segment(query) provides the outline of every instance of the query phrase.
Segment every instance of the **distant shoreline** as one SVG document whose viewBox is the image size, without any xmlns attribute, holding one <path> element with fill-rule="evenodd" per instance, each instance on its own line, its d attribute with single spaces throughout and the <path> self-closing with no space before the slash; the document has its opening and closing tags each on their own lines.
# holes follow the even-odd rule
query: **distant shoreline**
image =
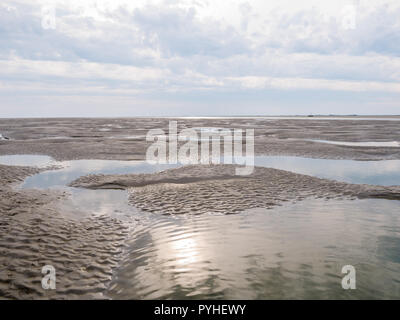
<svg viewBox="0 0 400 320">
<path fill-rule="evenodd" d="M 132 116 L 90 116 L 71 116 L 49 117 L 0 117 L 1 120 L 14 119 L 22 119 L 20 120 L 29 119 L 133 119 L 137 118 L 150 119 L 258 119 L 298 119 L 305 120 L 303 119 L 317 120 L 321 119 L 326 120 L 394 120 L 400 120 L 400 115 L 313 115 L 309 115 L 249 115 L 205 116 Z"/>
</svg>

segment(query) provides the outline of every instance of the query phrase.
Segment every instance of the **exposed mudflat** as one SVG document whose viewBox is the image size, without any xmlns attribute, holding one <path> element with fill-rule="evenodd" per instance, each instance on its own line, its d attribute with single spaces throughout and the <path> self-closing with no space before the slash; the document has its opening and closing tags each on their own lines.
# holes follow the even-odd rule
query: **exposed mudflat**
<svg viewBox="0 0 400 320">
<path fill-rule="evenodd" d="M 42 168 L 0 165 L 0 298 L 12 299 L 63 298 L 70 299 L 93 298 L 107 298 L 107 287 L 119 262 L 130 229 L 123 221 L 106 215 L 88 216 L 76 219 L 64 214 L 58 203 L 69 194 L 51 189 L 19 189 L 18 185 L 28 176 L 38 173 Z M 236 213 L 253 208 L 271 208 L 288 201 L 295 202 L 308 198 L 343 199 L 369 198 L 400 199 L 400 190 L 398 186 L 388 187 L 352 184 L 313 177 L 276 169 L 256 167 L 250 176 L 235 176 L 233 165 L 206 166 L 189 166 L 151 174 L 92 175 L 79 178 L 70 185 L 75 187 L 95 189 L 119 189 L 128 190 L 131 204 L 145 211 L 167 214 Z M 23 154 L 40 154 L 52 156 L 56 160 L 92 159 L 129 160 L 144 159 L 148 144 L 144 138 L 149 129 L 162 128 L 168 133 L 168 119 L 126 119 L 0 119 L 0 135 L 9 139 L 0 139 L 0 155 Z M 195 127 L 255 128 L 255 153 L 259 155 L 283 155 L 330 159 L 376 160 L 400 159 L 400 147 L 348 146 L 314 142 L 308 140 L 326 140 L 359 142 L 400 141 L 400 121 L 379 120 L 277 119 L 250 118 L 245 119 L 178 119 L 178 130 Z M 42 277 L 41 268 L 48 263 L 57 269 L 57 290 L 43 290 L 40 284 Z"/>
<path fill-rule="evenodd" d="M 259 155 L 287 155 L 319 158 L 369 160 L 400 159 L 400 147 L 356 147 L 314 142 L 308 140 L 326 140 L 360 142 L 377 141 L 398 141 L 400 137 L 400 121 L 380 120 L 357 120 L 356 116 L 349 120 L 337 118 L 333 120 L 328 117 L 324 119 L 273 119 L 269 118 L 189 119 L 151 118 L 93 119 L 0 119 L 0 134 L 7 136 L 10 140 L 0 140 L 0 154 L 47 154 L 58 160 L 89 159 L 143 160 L 148 146 L 145 137 L 150 129 L 159 128 L 168 133 L 168 124 L 170 120 L 178 120 L 178 131 L 187 128 L 210 127 L 238 129 L 255 129 L 255 153 Z"/>
<path fill-rule="evenodd" d="M 166 170 L 162 172 L 149 174 L 109 175 L 89 175 L 78 179 L 72 182 L 70 186 L 94 189 L 128 189 L 130 193 L 130 202 L 144 211 L 157 212 L 168 214 L 187 214 L 218 213 L 229 214 L 255 208 L 270 208 L 286 201 L 299 201 L 309 197 L 330 199 L 335 198 L 370 198 L 395 199 L 400 200 L 400 186 L 389 187 L 353 184 L 318 178 L 270 168 L 256 167 L 251 175 L 245 176 L 235 176 L 235 165 L 193 165 L 179 168 Z"/>
<path fill-rule="evenodd" d="M 123 246 L 127 230 L 125 226 L 119 221 L 106 216 L 91 217 L 80 220 L 68 219 L 55 209 L 56 201 L 68 195 L 47 190 L 14 190 L 15 183 L 21 182 L 26 176 L 37 173 L 40 169 L 0 165 L 0 298 L 10 299 L 55 298 L 59 299 L 98 298 L 104 298 L 103 293 L 107 284 L 111 280 L 112 270 L 116 265 Z M 42 267 L 47 264 L 53 265 L 57 272 L 57 285 L 56 290 L 43 290 L 41 286 Z"/>
</svg>

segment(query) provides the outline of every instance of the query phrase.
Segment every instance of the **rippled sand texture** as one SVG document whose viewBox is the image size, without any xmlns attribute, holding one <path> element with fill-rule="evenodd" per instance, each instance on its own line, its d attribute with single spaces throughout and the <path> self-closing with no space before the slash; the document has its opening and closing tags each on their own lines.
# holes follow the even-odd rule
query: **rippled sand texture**
<svg viewBox="0 0 400 320">
<path fill-rule="evenodd" d="M 257 167 L 250 176 L 235 176 L 235 165 L 193 165 L 151 174 L 105 175 L 91 175 L 80 178 L 72 182 L 70 186 L 97 189 L 128 189 L 130 193 L 130 200 L 132 204 L 145 211 L 169 214 L 176 214 L 193 213 L 197 214 L 213 212 L 226 214 L 235 213 L 252 208 L 269 208 L 285 201 L 298 201 L 309 197 L 330 199 L 335 198 L 373 198 L 400 199 L 400 187 L 396 186 L 391 187 L 351 184 L 313 177 L 276 169 Z"/>
<path fill-rule="evenodd" d="M 39 172 L 37 168 L 0 166 L 0 298 L 14 299 L 61 298 L 108 298 L 104 295 L 127 242 L 129 225 L 109 216 L 71 217 L 58 206 L 60 200 L 69 195 L 53 190 L 21 190 L 13 188 L 27 176 Z M 165 213 L 197 213 L 214 212 L 228 214 L 252 208 L 267 208 L 289 201 L 297 201 L 306 198 L 372 198 L 399 199 L 399 187 L 382 187 L 341 183 L 274 169 L 256 168 L 252 175 L 241 177 L 233 175 L 234 166 L 194 166 L 165 171 L 159 174 L 90 176 L 79 178 L 71 185 L 95 189 L 128 189 L 131 203 L 145 211 Z M 0 119 L 0 134 L 8 139 L 0 139 L 0 155 L 15 154 L 42 154 L 51 156 L 58 160 L 89 159 L 127 160 L 144 159 L 147 147 L 145 136 L 150 129 L 163 128 L 167 134 L 169 119 L 127 118 L 123 119 Z M 299 156 L 330 159 L 382 160 L 389 159 L 400 159 L 400 147 L 360 147 L 336 145 L 310 141 L 310 139 L 359 142 L 378 141 L 398 141 L 400 134 L 400 121 L 374 120 L 324 120 L 268 119 L 259 118 L 255 119 L 178 119 L 178 129 L 198 127 L 217 127 L 241 129 L 255 128 L 255 154 Z M 56 269 L 57 289 L 53 291 L 41 289 L 42 267 L 51 263 Z"/>
<path fill-rule="evenodd" d="M 91 159 L 144 160 L 148 145 L 145 140 L 145 136 L 150 129 L 159 128 L 168 133 L 168 122 L 175 119 L 158 118 L 87 119 L 0 119 L 0 134 L 7 136 L 10 140 L 0 140 L 0 154 L 47 154 L 58 160 Z M 330 120 L 328 116 L 326 119 L 272 119 L 261 118 L 201 119 L 177 119 L 179 131 L 185 128 L 212 127 L 218 127 L 234 129 L 255 129 L 255 154 L 298 156 L 334 159 L 380 160 L 389 159 L 400 159 L 400 147 L 353 147 L 316 142 L 306 140 L 326 140 L 359 142 L 378 141 L 398 141 L 400 136 L 400 121 L 380 120 L 357 120 L 357 116 L 350 120 L 339 119 Z"/>
<path fill-rule="evenodd" d="M 105 216 L 101 217 L 91 217 L 80 220 L 71 220 L 67 219 L 54 209 L 53 203 L 65 195 L 53 192 L 40 190 L 21 190 L 15 191 L 11 187 L 26 176 L 38 172 L 36 168 L 0 166 L 0 298 L 12 299 L 51 298 L 105 298 L 102 294 L 111 278 L 112 274 L 112 269 L 116 264 L 122 249 L 127 230 L 125 226 L 117 220 Z M 48 263 L 55 267 L 57 282 L 56 290 L 44 290 L 41 286 L 41 268 Z"/>
</svg>

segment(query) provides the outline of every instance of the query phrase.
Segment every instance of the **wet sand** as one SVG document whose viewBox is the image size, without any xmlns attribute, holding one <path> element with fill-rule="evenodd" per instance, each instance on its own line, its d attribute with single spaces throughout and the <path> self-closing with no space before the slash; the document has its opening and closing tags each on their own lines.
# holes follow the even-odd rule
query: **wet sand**
<svg viewBox="0 0 400 320">
<path fill-rule="evenodd" d="M 353 147 L 314 142 L 307 140 L 326 140 L 359 142 L 370 141 L 395 141 L 400 139 L 400 121 L 380 120 L 348 120 L 330 120 L 328 116 L 326 120 L 302 119 L 239 118 L 221 119 L 183 119 L 161 118 L 83 119 L 0 119 L 0 133 L 10 139 L 0 141 L 0 154 L 46 154 L 57 160 L 91 159 L 144 160 L 148 144 L 144 139 L 149 129 L 158 128 L 168 131 L 168 124 L 170 120 L 178 120 L 178 130 L 197 127 L 214 127 L 242 129 L 251 128 L 255 129 L 255 154 L 260 155 L 281 155 L 331 159 L 375 160 L 400 159 L 400 148 L 386 147 Z"/>
<path fill-rule="evenodd" d="M 11 299 L 22 299 L 55 298 L 60 299 L 107 298 L 104 294 L 123 251 L 129 227 L 120 220 L 106 216 L 87 217 L 80 219 L 70 218 L 63 214 L 57 204 L 66 194 L 51 190 L 19 189 L 15 188 L 26 177 L 44 169 L 0 165 L 0 298 Z M 73 186 L 96 189 L 107 188 L 129 190 L 131 203 L 144 211 L 170 213 L 236 213 L 249 208 L 269 208 L 287 201 L 299 201 L 310 197 L 323 198 L 372 198 L 399 199 L 399 188 L 351 184 L 322 179 L 269 168 L 257 168 L 251 176 L 239 177 L 233 174 L 233 166 L 194 166 L 170 170 L 161 173 L 137 175 L 99 175 L 82 177 L 72 183 Z M 0 155 L 13 154 L 45 154 L 60 160 L 85 159 L 112 159 L 125 160 L 144 159 L 146 147 L 145 136 L 150 128 L 167 128 L 169 119 L 6 119 L 0 120 L 0 134 L 10 139 L 0 141 Z M 391 159 L 400 159 L 400 148 L 378 147 L 358 147 L 327 144 L 302 140 L 309 139 L 344 141 L 394 141 L 400 139 L 400 121 L 368 120 L 222 119 L 179 119 L 178 128 L 203 127 L 255 128 L 255 154 L 274 155 L 288 155 L 330 159 L 380 160 Z M 57 272 L 57 290 L 41 290 L 41 267 L 46 264 L 55 265 Z"/>
<path fill-rule="evenodd" d="M 150 174 L 108 175 L 89 175 L 73 181 L 70 185 L 76 187 L 95 189 L 129 189 L 131 203 L 145 211 L 167 214 L 191 214 L 214 213 L 231 214 L 254 208 L 270 208 L 287 201 L 300 201 L 307 198 L 323 198 L 327 199 L 340 198 L 344 199 L 367 198 L 376 198 L 394 200 L 400 200 L 400 186 L 387 187 L 346 183 L 323 179 L 276 169 L 256 167 L 251 175 L 243 176 L 235 176 L 235 165 L 192 165 Z"/>
<path fill-rule="evenodd" d="M 42 299 L 51 298 L 62 299 L 107 298 L 103 296 L 107 283 L 111 280 L 112 270 L 117 264 L 119 256 L 122 250 L 127 231 L 126 227 L 119 221 L 106 216 L 96 217 L 89 217 L 82 220 L 68 219 L 55 209 L 57 201 L 68 195 L 46 190 L 15 190 L 15 184 L 21 182 L 26 176 L 39 172 L 36 168 L 8 166 L 0 165 L 0 299 Z M 53 265 L 57 271 L 57 290 L 43 290 L 41 286 L 41 268 L 47 264 Z"/>
</svg>

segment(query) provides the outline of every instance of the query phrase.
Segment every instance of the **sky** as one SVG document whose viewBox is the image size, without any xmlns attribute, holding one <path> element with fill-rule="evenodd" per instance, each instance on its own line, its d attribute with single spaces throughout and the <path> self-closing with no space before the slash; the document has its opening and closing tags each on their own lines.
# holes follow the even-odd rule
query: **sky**
<svg viewBox="0 0 400 320">
<path fill-rule="evenodd" d="M 53 117 L 198 116 L 327 114 L 400 114 L 400 0 L 255 0 L 251 1 L 235 0 L 161 0 L 155 1 L 129 0 L 68 0 L 51 1 L 1 0 L 0 5 L 0 117 Z"/>
</svg>

